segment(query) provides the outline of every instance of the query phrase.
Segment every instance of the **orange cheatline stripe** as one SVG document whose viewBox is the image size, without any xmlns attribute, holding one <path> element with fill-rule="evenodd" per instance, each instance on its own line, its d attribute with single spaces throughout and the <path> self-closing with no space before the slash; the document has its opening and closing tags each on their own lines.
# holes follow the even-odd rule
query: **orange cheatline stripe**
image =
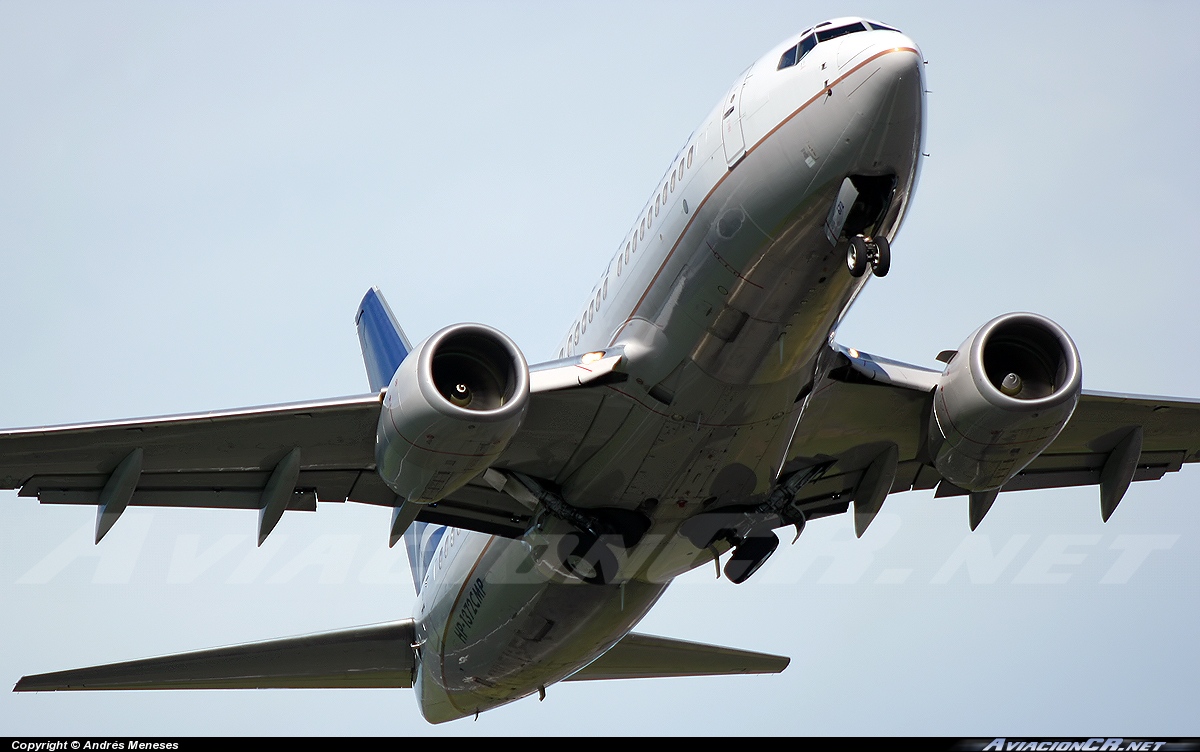
<svg viewBox="0 0 1200 752">
<path fill-rule="evenodd" d="M 715 192 L 734 170 L 728 170 L 714 185 L 696 208 L 687 224 L 629 315 L 610 339 L 609 346 L 614 344 L 622 331 L 636 316 L 641 306 L 703 208 Z M 766 140 L 800 113 L 822 97 L 830 90 L 861 69 L 882 56 L 898 52 L 909 52 L 920 55 L 914 47 L 898 47 L 879 52 L 860 63 L 809 99 L 749 148 L 743 158 L 744 159 L 761 146 Z"/>
</svg>

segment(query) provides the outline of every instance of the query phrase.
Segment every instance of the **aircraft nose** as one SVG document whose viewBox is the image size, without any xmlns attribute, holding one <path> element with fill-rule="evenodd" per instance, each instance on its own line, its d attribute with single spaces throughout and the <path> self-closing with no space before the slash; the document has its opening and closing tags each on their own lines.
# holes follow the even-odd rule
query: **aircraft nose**
<svg viewBox="0 0 1200 752">
<path fill-rule="evenodd" d="M 854 102 L 863 114 L 874 114 L 877 119 L 882 118 L 888 126 L 906 125 L 920 129 L 924 107 L 924 64 L 920 50 L 913 41 L 904 35 L 893 32 L 875 32 L 881 36 L 860 58 L 866 62 L 860 73 L 859 84 L 849 95 L 850 101 Z"/>
</svg>

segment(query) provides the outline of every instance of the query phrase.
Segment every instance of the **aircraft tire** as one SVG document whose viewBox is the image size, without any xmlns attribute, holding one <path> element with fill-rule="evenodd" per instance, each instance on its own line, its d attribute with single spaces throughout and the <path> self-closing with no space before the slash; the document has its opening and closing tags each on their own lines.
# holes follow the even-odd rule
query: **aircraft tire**
<svg viewBox="0 0 1200 752">
<path fill-rule="evenodd" d="M 890 244 L 885 236 L 881 235 L 872 239 L 875 246 L 875 251 L 870 260 L 873 274 L 878 277 L 883 277 L 887 275 L 890 269 L 891 259 L 890 248 Z"/>
<path fill-rule="evenodd" d="M 868 266 L 870 256 L 865 239 L 860 236 L 851 237 L 847 250 L 847 255 L 846 259 L 847 267 L 852 277 L 859 278 L 864 274 Z"/>
<path fill-rule="evenodd" d="M 735 584 L 742 584 L 759 569 L 775 551 L 779 543 L 778 537 L 772 532 L 766 535 L 751 537 L 744 540 L 734 549 L 724 568 L 724 573 L 729 580 Z"/>
</svg>

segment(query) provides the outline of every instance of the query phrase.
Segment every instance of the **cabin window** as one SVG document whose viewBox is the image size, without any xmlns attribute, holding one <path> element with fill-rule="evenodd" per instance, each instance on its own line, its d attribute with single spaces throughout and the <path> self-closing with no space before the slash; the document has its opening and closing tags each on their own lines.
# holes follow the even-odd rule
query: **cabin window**
<svg viewBox="0 0 1200 752">
<path fill-rule="evenodd" d="M 607 297 L 608 278 L 606 277 L 603 283 L 602 289 L 603 297 L 605 300 Z"/>
<path fill-rule="evenodd" d="M 675 189 L 676 181 L 676 176 L 674 171 L 672 171 L 670 182 L 670 189 L 672 193 Z"/>
<path fill-rule="evenodd" d="M 668 187 L 665 183 L 662 192 L 662 203 L 665 208 L 668 198 Z"/>
<path fill-rule="evenodd" d="M 694 149 L 694 146 L 690 147 L 687 156 L 687 167 L 691 167 L 692 165 Z"/>
</svg>

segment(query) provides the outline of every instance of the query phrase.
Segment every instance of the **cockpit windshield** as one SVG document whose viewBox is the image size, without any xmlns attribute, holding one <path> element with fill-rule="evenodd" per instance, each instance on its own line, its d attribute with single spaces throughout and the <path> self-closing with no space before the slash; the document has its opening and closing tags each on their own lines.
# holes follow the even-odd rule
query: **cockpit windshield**
<svg viewBox="0 0 1200 752">
<path fill-rule="evenodd" d="M 891 27 L 873 22 L 861 21 L 828 28 L 830 23 L 819 24 L 811 33 L 806 33 L 797 46 L 790 49 L 782 55 L 776 70 L 780 70 L 796 65 L 820 42 L 827 42 L 845 35 L 858 32 L 864 32 L 870 30 L 899 31 Z"/>
<path fill-rule="evenodd" d="M 863 23 L 854 23 L 837 27 L 830 29 L 821 29 L 816 32 L 817 42 L 826 42 L 851 33 L 867 31 L 867 29 Z"/>
</svg>

